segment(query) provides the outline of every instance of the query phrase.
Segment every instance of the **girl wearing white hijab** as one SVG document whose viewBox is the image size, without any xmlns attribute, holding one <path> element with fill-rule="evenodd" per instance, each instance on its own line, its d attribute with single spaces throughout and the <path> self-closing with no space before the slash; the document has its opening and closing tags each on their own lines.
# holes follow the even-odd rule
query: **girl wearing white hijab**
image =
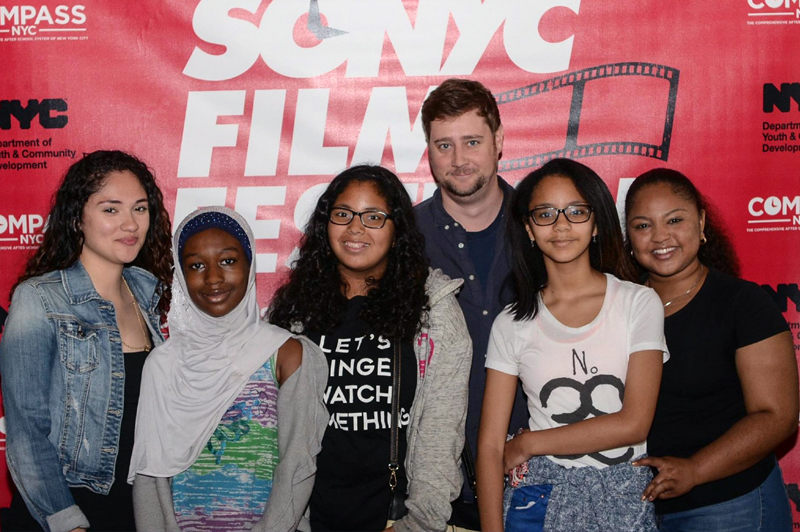
<svg viewBox="0 0 800 532">
<path fill-rule="evenodd" d="M 317 345 L 261 320 L 255 289 L 255 242 L 249 226 L 239 214 L 223 206 L 196 210 L 179 225 L 172 242 L 176 266 L 172 305 L 168 315 L 170 338 L 151 353 L 144 368 L 135 443 L 128 481 L 134 483 L 134 508 L 138 530 L 249 530 L 294 531 L 308 528 L 302 517 L 313 485 L 315 462 L 328 417 L 321 398 L 326 384 L 327 363 Z"/>
</svg>

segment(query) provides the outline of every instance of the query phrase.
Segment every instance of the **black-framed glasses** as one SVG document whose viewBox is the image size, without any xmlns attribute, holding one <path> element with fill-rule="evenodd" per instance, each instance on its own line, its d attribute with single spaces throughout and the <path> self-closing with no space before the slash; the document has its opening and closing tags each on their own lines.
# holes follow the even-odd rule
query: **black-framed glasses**
<svg viewBox="0 0 800 532">
<path fill-rule="evenodd" d="M 574 204 L 561 209 L 553 207 L 540 207 L 529 210 L 528 215 L 533 223 L 538 226 L 548 226 L 556 223 L 560 214 L 563 213 L 568 221 L 572 223 L 586 223 L 590 218 L 594 208 L 587 204 Z"/>
<path fill-rule="evenodd" d="M 393 219 L 392 215 L 378 210 L 373 210 L 358 212 L 342 207 L 334 207 L 331 211 L 329 217 L 330 222 L 337 225 L 347 225 L 351 223 L 357 215 L 365 228 L 378 229 L 383 228 L 387 220 Z"/>
</svg>

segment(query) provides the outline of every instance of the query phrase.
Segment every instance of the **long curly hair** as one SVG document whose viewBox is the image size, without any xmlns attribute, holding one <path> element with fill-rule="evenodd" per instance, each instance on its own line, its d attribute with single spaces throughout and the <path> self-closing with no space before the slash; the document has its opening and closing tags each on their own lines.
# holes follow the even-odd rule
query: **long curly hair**
<svg viewBox="0 0 800 532">
<path fill-rule="evenodd" d="M 706 236 L 707 242 L 699 247 L 698 256 L 701 263 L 733 276 L 739 277 L 740 273 L 740 264 L 734 248 L 723 226 L 719 221 L 719 215 L 714 206 L 710 204 L 689 179 L 683 174 L 677 171 L 665 168 L 658 168 L 646 172 L 637 177 L 630 186 L 626 196 L 626 219 L 633 208 L 640 192 L 647 187 L 660 184 L 668 185 L 673 193 L 684 199 L 693 203 L 699 213 L 705 212 L 705 222 L 703 232 Z M 635 266 L 639 269 L 640 277 L 648 272 L 637 262 Z M 630 254 L 631 248 L 630 239 L 626 238 L 625 247 Z"/>
<path fill-rule="evenodd" d="M 170 295 L 169 289 L 172 277 L 171 228 L 169 216 L 164 206 L 163 197 L 152 173 L 144 163 L 132 155 L 119 151 L 96 151 L 85 155 L 70 167 L 54 196 L 45 231 L 42 244 L 28 261 L 24 272 L 12 288 L 12 292 L 23 281 L 49 272 L 69 268 L 79 259 L 85 239 L 82 229 L 84 207 L 91 196 L 102 188 L 110 172 L 130 171 L 139 181 L 147 195 L 150 223 L 143 247 L 132 264 L 149 271 L 160 281 L 161 298 L 159 304 L 159 311 L 165 316 L 169 307 Z"/>
<path fill-rule="evenodd" d="M 417 228 L 411 202 L 407 192 L 395 174 L 381 166 L 361 165 L 349 168 L 335 177 L 320 198 L 306 228 L 300 245 L 299 256 L 287 281 L 274 295 L 267 317 L 270 322 L 288 329 L 300 324 L 305 331 L 321 332 L 330 331 L 341 324 L 347 300 L 343 293 L 344 283 L 338 269 L 339 263 L 331 248 L 328 232 L 330 210 L 340 195 L 353 183 L 370 183 L 388 204 L 395 231 L 394 245 L 390 249 L 386 271 L 380 279 L 368 279 L 369 290 L 360 317 L 376 327 L 376 332 L 388 338 L 395 338 L 405 341 L 411 340 L 423 324 L 429 304 L 424 285 L 428 276 L 428 261 L 424 253 L 424 238 Z"/>
<path fill-rule="evenodd" d="M 589 252 L 591 267 L 599 272 L 610 273 L 623 280 L 632 281 L 636 278 L 636 271 L 628 255 L 624 252 L 622 234 L 618 215 L 613 198 L 605 183 L 591 168 L 570 159 L 553 159 L 540 168 L 532 172 L 520 183 L 512 196 L 507 231 L 513 252 L 511 277 L 516 295 L 512 302 L 511 310 L 514 314 L 515 321 L 534 318 L 538 313 L 540 304 L 540 292 L 547 286 L 548 276 L 542 251 L 536 246 L 532 246 L 526 229 L 531 198 L 539 185 L 547 177 L 556 176 L 569 178 L 585 201 L 592 206 L 597 231 L 596 242 L 590 243 Z"/>
</svg>

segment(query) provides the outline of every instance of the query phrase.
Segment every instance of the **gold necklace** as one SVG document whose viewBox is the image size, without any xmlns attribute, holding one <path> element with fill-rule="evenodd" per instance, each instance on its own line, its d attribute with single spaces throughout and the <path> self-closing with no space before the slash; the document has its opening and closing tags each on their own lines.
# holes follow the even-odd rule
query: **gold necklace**
<svg viewBox="0 0 800 532">
<path fill-rule="evenodd" d="M 687 295 L 695 289 L 701 280 L 704 273 L 704 267 L 701 263 L 700 271 L 698 277 L 692 286 L 685 292 L 673 298 L 665 303 L 663 303 L 663 307 L 666 308 L 670 305 L 675 301 Z M 650 288 L 649 280 L 644 284 Z"/>
<path fill-rule="evenodd" d="M 132 346 L 128 344 L 122 339 L 122 335 L 120 333 L 120 337 L 122 344 L 133 352 L 150 351 L 151 347 L 146 328 L 139 308 L 135 297 L 123 275 L 122 279 L 126 288 L 132 299 L 133 308 L 145 340 L 145 345 L 140 347 L 138 346 Z"/>
</svg>

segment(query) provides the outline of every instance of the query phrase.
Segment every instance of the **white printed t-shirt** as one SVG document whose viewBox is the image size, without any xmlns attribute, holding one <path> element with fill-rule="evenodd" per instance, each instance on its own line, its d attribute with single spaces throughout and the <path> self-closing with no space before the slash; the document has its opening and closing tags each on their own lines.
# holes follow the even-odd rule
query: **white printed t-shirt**
<svg viewBox="0 0 800 532">
<path fill-rule="evenodd" d="M 529 426 L 532 431 L 559 427 L 604 414 L 617 412 L 621 409 L 629 355 L 638 351 L 653 350 L 663 351 L 665 363 L 669 356 L 663 331 L 664 318 L 663 305 L 653 289 L 620 280 L 607 273 L 606 293 L 601 310 L 592 322 L 579 328 L 566 327 L 552 315 L 544 304 L 540 303 L 538 315 L 532 320 L 515 321 L 508 307 L 494 321 L 488 348 L 486 367 L 520 378 L 528 400 Z M 646 453 L 646 441 L 633 446 L 582 455 L 548 456 L 552 461 L 566 467 L 591 466 L 601 468 L 627 461 Z"/>
</svg>

